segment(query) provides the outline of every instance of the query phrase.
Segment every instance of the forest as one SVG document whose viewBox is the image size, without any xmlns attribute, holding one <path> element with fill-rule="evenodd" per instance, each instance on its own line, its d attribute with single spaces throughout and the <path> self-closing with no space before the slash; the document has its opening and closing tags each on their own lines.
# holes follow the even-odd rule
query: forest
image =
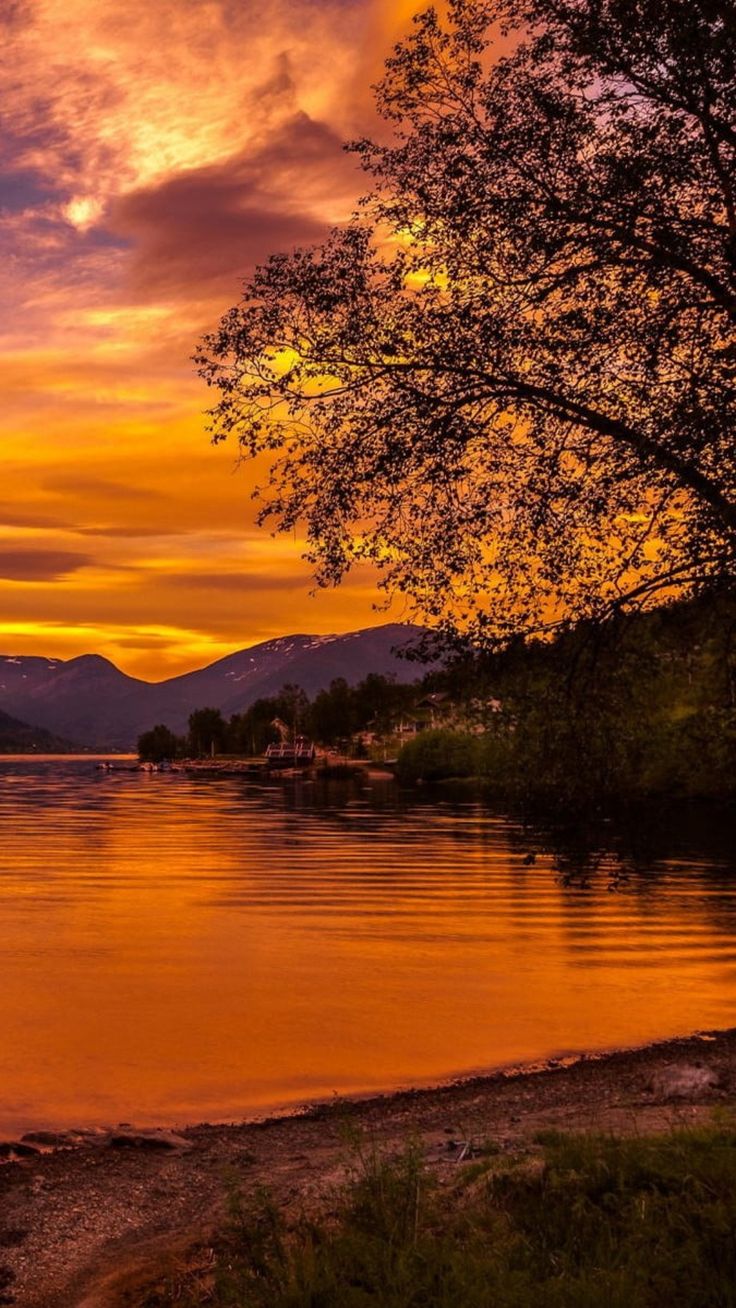
<svg viewBox="0 0 736 1308">
<path fill-rule="evenodd" d="M 649 613 L 622 617 L 613 627 L 582 623 L 550 642 L 519 640 L 497 654 L 463 654 L 439 670 L 427 671 L 408 685 L 374 674 L 352 687 L 341 678 L 310 700 L 300 687 L 289 685 L 226 721 L 218 710 L 205 707 L 190 715 L 188 736 L 178 737 L 160 724 L 139 739 L 140 757 L 155 760 L 213 755 L 259 756 L 279 737 L 278 722 L 289 734 L 309 736 L 320 746 L 351 756 L 395 760 L 398 779 L 408 784 L 474 777 L 509 798 L 554 797 L 558 800 L 666 794 L 688 797 L 716 797 L 733 793 L 736 773 L 736 602 L 727 591 L 717 597 L 668 605 Z"/>
</svg>

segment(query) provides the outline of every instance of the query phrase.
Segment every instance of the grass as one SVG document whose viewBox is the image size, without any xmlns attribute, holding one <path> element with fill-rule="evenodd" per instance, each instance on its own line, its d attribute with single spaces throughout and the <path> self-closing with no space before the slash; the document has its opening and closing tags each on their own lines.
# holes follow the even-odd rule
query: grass
<svg viewBox="0 0 736 1308">
<path fill-rule="evenodd" d="M 639 1139 L 545 1133 L 538 1151 L 520 1159 L 486 1156 L 454 1171 L 444 1185 L 414 1144 L 393 1159 L 358 1144 L 349 1181 L 330 1212 L 317 1219 L 285 1217 L 265 1192 L 233 1196 L 229 1224 L 215 1247 L 213 1265 L 204 1276 L 169 1283 L 146 1300 L 146 1308 L 204 1308 L 516 1308 L 729 1308 L 736 1305 L 736 1133 L 730 1124 L 679 1132 Z"/>
</svg>

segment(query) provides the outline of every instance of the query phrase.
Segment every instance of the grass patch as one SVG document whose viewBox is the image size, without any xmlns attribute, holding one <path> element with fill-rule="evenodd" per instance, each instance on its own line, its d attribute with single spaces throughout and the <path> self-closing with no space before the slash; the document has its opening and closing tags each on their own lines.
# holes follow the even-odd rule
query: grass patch
<svg viewBox="0 0 736 1308">
<path fill-rule="evenodd" d="M 736 1305 L 736 1131 L 718 1125 L 706 1130 L 683 1130 L 659 1137 L 626 1139 L 549 1133 L 538 1156 L 521 1160 L 517 1168 L 490 1157 L 468 1169 L 458 1168 L 445 1183 L 426 1164 L 417 1145 L 390 1159 L 359 1146 L 350 1180 L 330 1213 L 317 1220 L 287 1218 L 264 1192 L 233 1196 L 229 1225 L 215 1248 L 213 1267 L 198 1283 L 165 1288 L 146 1301 L 148 1308 L 213 1305 L 217 1308 L 474 1308 L 660 1308 L 669 1302 L 681 1308 L 729 1308 Z"/>
</svg>

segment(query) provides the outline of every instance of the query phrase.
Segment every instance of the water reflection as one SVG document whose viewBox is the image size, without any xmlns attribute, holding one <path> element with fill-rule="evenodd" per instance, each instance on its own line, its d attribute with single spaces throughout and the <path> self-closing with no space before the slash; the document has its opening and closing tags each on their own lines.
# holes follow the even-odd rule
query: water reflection
<svg viewBox="0 0 736 1308">
<path fill-rule="evenodd" d="M 0 1032 L 0 1126 L 120 1120 L 161 1121 L 229 1117 L 311 1097 L 426 1081 L 459 1072 L 580 1048 L 598 1048 L 732 1023 L 736 976 L 736 893 L 726 842 L 713 822 L 683 831 L 671 824 L 632 838 L 647 845 L 644 858 L 610 822 L 591 830 L 504 817 L 475 802 L 411 798 L 383 784 L 360 790 L 340 783 L 280 785 L 260 790 L 236 780 L 96 773 L 88 762 L 0 765 Z"/>
</svg>

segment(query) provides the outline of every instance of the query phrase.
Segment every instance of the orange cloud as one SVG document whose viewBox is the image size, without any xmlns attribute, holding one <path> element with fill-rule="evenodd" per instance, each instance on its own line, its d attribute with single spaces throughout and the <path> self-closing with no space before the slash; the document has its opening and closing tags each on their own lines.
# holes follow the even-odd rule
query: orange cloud
<svg viewBox="0 0 736 1308">
<path fill-rule="evenodd" d="M 0 74 L 7 139 L 0 174 L 0 289 L 6 311 L 0 330 L 2 505 L 0 512 L 0 643 L 6 650 L 64 656 L 97 649 L 140 675 L 166 675 L 217 657 L 231 648 L 297 628 L 323 632 L 376 622 L 373 577 L 359 574 L 343 591 L 313 596 L 300 540 L 276 539 L 255 528 L 249 494 L 256 472 L 234 473 L 234 450 L 209 447 L 202 412 L 209 401 L 189 361 L 198 336 L 237 297 L 242 277 L 272 250 L 314 240 L 346 217 L 364 184 L 340 140 L 371 125 L 366 87 L 380 69 L 380 57 L 418 5 L 369 0 L 159 0 L 115 0 L 22 0 L 0 12 L 5 57 Z"/>
</svg>

